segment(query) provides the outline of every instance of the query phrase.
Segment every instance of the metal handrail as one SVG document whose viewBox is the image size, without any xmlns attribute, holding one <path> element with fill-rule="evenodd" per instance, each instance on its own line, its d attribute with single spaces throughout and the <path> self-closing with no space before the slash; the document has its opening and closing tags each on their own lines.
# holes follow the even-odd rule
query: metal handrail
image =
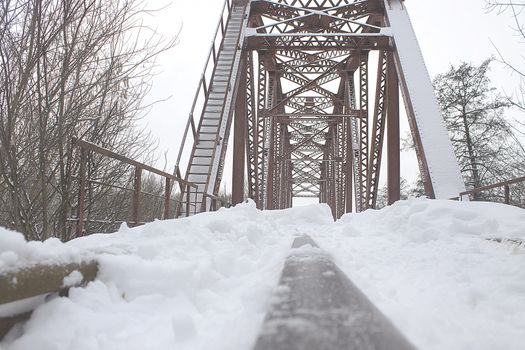
<svg viewBox="0 0 525 350">
<path fill-rule="evenodd" d="M 181 144 L 175 165 L 174 174 L 178 174 L 180 177 L 180 162 L 190 127 L 191 127 L 194 141 L 199 142 L 198 138 L 197 129 L 195 124 L 194 115 L 195 108 L 202 89 L 206 98 L 208 97 L 210 87 L 206 82 L 206 72 L 209 66 L 212 57 L 215 65 L 219 51 L 218 51 L 215 44 L 219 33 L 219 28 L 223 38 L 226 28 L 224 24 L 224 13 L 227 8 L 227 13 L 226 20 L 228 19 L 232 8 L 231 0 L 225 0 L 221 12 L 221 16 L 219 20 L 213 37 L 212 44 L 209 50 L 201 76 L 196 91 L 183 135 Z"/>
<path fill-rule="evenodd" d="M 216 202 L 220 202 L 224 207 L 228 207 L 227 208 L 232 206 L 232 203 L 229 202 L 215 195 L 209 194 L 204 192 L 203 195 L 204 197 L 209 198 L 214 201 Z"/>
<path fill-rule="evenodd" d="M 197 185 L 174 175 L 167 173 L 164 171 L 160 170 L 148 165 L 114 152 L 104 148 L 96 144 L 74 137 L 72 137 L 72 142 L 80 147 L 94 152 L 116 160 L 120 161 L 132 166 L 138 167 L 144 170 L 166 178 L 168 178 L 174 181 L 182 183 L 187 186 L 197 188 Z"/>
<path fill-rule="evenodd" d="M 478 193 L 489 190 L 504 187 L 504 204 L 510 204 L 510 185 L 522 182 L 525 182 L 525 175 L 511 180 L 505 181 L 490 185 L 480 187 L 465 191 L 460 193 L 458 197 L 454 197 L 453 199 L 457 199 L 461 200 L 465 196 Z"/>
<path fill-rule="evenodd" d="M 163 218 L 168 220 L 170 209 L 170 201 L 180 204 L 183 202 L 171 199 L 172 185 L 177 183 L 189 193 L 194 191 L 196 193 L 198 189 L 197 184 L 185 180 L 177 176 L 168 173 L 120 154 L 111 151 L 93 143 L 89 142 L 73 137 L 71 142 L 80 148 L 80 163 L 78 181 L 79 179 L 79 187 L 77 213 L 75 220 L 77 222 L 76 233 L 78 237 L 84 234 L 84 204 L 86 192 L 86 186 L 89 182 L 94 183 L 94 179 L 88 179 L 86 175 L 87 157 L 88 152 L 93 152 L 101 155 L 124 163 L 133 166 L 135 170 L 133 190 L 119 186 L 121 190 L 127 191 L 133 193 L 132 204 L 132 218 L 128 222 L 133 224 L 134 226 L 143 223 L 139 219 L 140 215 L 141 197 L 143 195 L 151 196 L 164 199 L 164 211 Z M 143 171 L 147 171 L 154 174 L 162 176 L 165 180 L 166 184 L 164 189 L 165 193 L 162 197 L 155 194 L 146 192 L 141 189 Z M 191 204 L 188 198 L 186 205 L 188 215 Z M 96 181 L 101 185 L 118 188 L 111 184 L 107 184 Z M 176 211 L 175 217 L 178 216 Z"/>
</svg>

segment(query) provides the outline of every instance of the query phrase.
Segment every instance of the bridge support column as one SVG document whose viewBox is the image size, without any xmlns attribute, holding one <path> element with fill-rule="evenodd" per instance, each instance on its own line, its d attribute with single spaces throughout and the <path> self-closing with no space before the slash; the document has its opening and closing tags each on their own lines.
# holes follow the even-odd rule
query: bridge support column
<svg viewBox="0 0 525 350">
<path fill-rule="evenodd" d="M 387 114 L 387 121 L 388 163 L 387 185 L 388 191 L 388 205 L 392 204 L 400 199 L 400 141 L 399 118 L 399 84 L 394 59 L 394 54 L 389 51 L 387 58 Z"/>
<path fill-rule="evenodd" d="M 346 148 L 345 171 L 346 175 L 345 198 L 345 213 L 349 213 L 352 212 L 353 202 L 353 174 L 352 161 L 353 163 L 352 154 L 352 139 L 351 137 L 352 133 L 351 126 L 351 122 L 348 117 L 348 119 L 345 124 L 346 130 Z"/>
<path fill-rule="evenodd" d="M 244 200 L 245 161 L 246 147 L 246 118 L 247 108 L 246 104 L 247 90 L 247 79 L 245 65 L 242 65 L 242 72 L 240 76 L 240 81 L 236 98 L 236 102 L 234 120 L 234 134 L 233 157 L 232 190 L 232 204 L 235 205 L 243 202 Z"/>
</svg>

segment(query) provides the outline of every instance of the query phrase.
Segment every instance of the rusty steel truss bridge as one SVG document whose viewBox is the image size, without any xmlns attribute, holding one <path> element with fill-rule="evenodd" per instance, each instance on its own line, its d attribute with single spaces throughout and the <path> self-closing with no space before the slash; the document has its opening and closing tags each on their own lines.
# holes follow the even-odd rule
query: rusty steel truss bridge
<svg viewBox="0 0 525 350">
<path fill-rule="evenodd" d="M 386 162 L 388 203 L 396 202 L 400 194 L 400 134 L 399 129 L 400 99 L 402 95 L 426 193 L 431 198 L 450 198 L 465 190 L 459 169 L 407 11 L 402 0 L 226 0 L 186 127 L 175 170 L 177 175 L 198 186 L 196 191 L 183 193 L 188 202 L 196 203 L 197 212 L 210 210 L 211 203 L 208 199 L 218 194 L 223 174 L 228 142 L 233 143 L 232 200 L 234 204 L 243 201 L 247 195 L 262 209 L 279 209 L 291 207 L 293 197 L 313 197 L 330 206 L 335 218 L 352 211 L 361 211 L 376 206 L 381 165 Z M 183 154 L 190 158 L 185 170 L 180 165 Z"/>
</svg>

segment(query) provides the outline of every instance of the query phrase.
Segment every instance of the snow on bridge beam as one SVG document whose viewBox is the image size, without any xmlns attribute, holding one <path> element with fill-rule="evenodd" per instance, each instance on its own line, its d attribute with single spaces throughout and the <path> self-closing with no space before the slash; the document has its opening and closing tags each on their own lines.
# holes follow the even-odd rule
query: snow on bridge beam
<svg viewBox="0 0 525 350">
<path fill-rule="evenodd" d="M 275 301 L 266 317 L 254 350 L 306 350 L 323 349 L 327 350 L 354 349 L 398 350 L 414 348 L 393 325 L 365 296 L 333 262 L 327 254 L 320 250 L 313 240 L 306 235 L 295 239 L 292 252 L 286 261 L 275 296 Z"/>
<path fill-rule="evenodd" d="M 427 192 L 432 198 L 447 199 L 455 196 L 466 189 L 465 188 L 456 157 L 442 117 L 440 108 L 435 97 L 433 88 L 419 45 L 406 8 L 402 0 L 383 0 L 387 23 L 390 27 L 390 33 L 393 38 L 395 49 L 395 61 L 408 116 L 420 163 L 421 174 L 424 178 Z"/>
<path fill-rule="evenodd" d="M 46 295 L 57 292 L 62 295 L 66 295 L 70 287 L 80 286 L 94 280 L 98 273 L 98 264 L 95 260 L 86 262 L 65 264 L 59 265 L 38 265 L 7 272 L 0 274 L 0 340 L 16 323 L 26 320 L 30 315 L 33 309 L 45 300 Z"/>
</svg>

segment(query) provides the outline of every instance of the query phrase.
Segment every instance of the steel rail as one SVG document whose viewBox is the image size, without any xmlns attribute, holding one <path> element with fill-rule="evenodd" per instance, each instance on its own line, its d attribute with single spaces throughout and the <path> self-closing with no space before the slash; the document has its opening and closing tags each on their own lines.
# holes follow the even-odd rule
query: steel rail
<svg viewBox="0 0 525 350">
<path fill-rule="evenodd" d="M 267 313 L 253 350 L 336 350 L 347 349 L 352 350 L 365 349 L 388 350 L 415 350 L 414 346 L 403 336 L 395 326 L 338 267 L 327 253 L 321 250 L 309 236 L 301 236 L 294 240 L 290 254 L 285 262 L 278 286 L 275 290 L 273 301 Z M 300 249 L 307 246 L 309 249 Z"/>
</svg>

